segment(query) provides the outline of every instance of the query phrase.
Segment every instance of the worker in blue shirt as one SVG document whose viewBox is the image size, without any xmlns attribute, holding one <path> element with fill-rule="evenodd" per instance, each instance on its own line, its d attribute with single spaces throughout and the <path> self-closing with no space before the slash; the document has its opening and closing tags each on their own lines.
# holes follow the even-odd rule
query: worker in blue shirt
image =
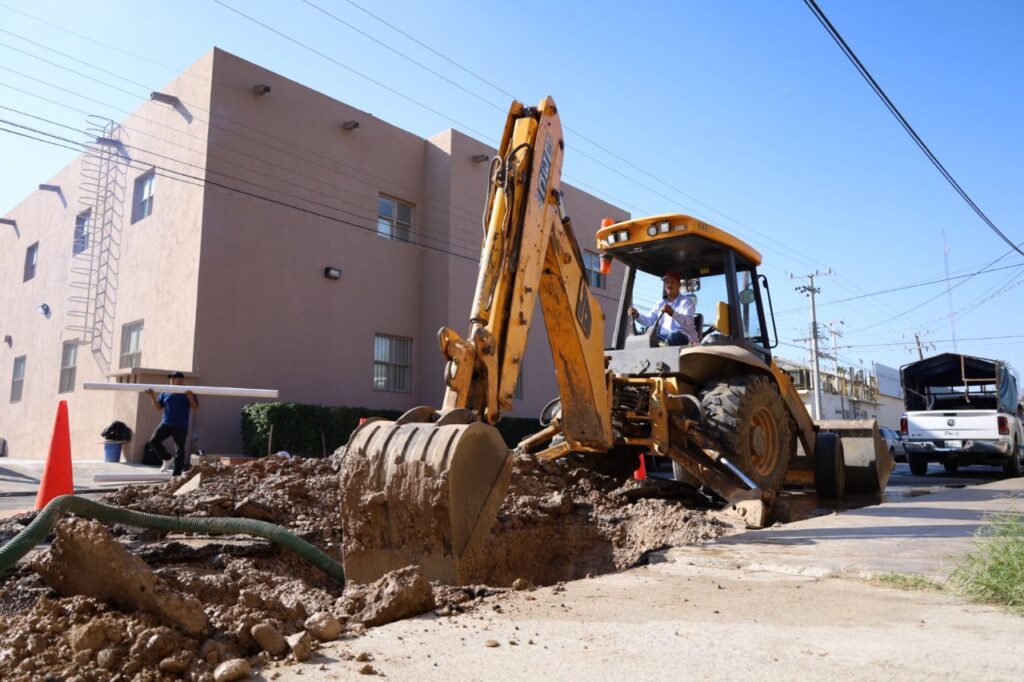
<svg viewBox="0 0 1024 682">
<path fill-rule="evenodd" d="M 148 443 L 163 461 L 160 472 L 173 471 L 173 476 L 178 476 L 189 468 L 187 462 L 189 456 L 186 442 L 191 411 L 198 409 L 199 405 L 195 395 L 190 391 L 179 393 L 161 392 L 158 396 L 153 389 L 147 389 L 146 392 L 155 408 L 163 412 L 161 421 L 154 431 Z M 173 372 L 168 375 L 171 384 L 177 386 L 184 385 L 184 374 L 180 372 Z M 173 459 L 162 443 L 169 437 L 173 439 L 176 449 Z"/>
</svg>

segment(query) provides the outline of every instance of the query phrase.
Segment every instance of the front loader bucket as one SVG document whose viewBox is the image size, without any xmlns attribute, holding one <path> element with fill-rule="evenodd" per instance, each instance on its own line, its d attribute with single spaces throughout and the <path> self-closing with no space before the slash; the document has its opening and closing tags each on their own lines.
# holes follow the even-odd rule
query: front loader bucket
<svg viewBox="0 0 1024 682">
<path fill-rule="evenodd" d="M 889 452 L 888 447 L 880 433 L 876 420 L 824 420 L 817 422 L 821 431 L 830 431 L 839 435 L 844 449 L 846 469 L 846 480 L 845 489 L 847 494 L 878 494 L 884 491 L 894 466 L 894 462 Z"/>
<path fill-rule="evenodd" d="M 378 420 L 365 423 L 353 433 L 342 459 L 341 474 L 343 542 L 343 563 L 347 579 L 357 582 L 372 582 L 387 572 L 413 564 L 419 565 L 428 579 L 456 585 L 464 583 L 465 559 L 479 546 L 490 529 L 509 485 L 512 457 L 497 428 L 480 422 L 465 424 L 404 423 L 411 412 L 396 422 Z"/>
</svg>

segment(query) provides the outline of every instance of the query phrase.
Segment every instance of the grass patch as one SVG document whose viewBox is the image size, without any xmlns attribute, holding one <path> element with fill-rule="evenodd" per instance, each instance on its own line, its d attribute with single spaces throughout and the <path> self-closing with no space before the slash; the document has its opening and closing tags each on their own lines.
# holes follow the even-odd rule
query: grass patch
<svg viewBox="0 0 1024 682">
<path fill-rule="evenodd" d="M 874 576 L 871 581 L 876 584 L 892 588 L 909 591 L 917 590 L 936 591 L 941 591 L 944 587 L 933 580 L 919 575 L 898 573 L 885 573 Z"/>
<path fill-rule="evenodd" d="M 1016 613 L 1024 615 L 1024 515 L 1017 513 L 1004 513 L 991 516 L 978 532 L 975 550 L 966 556 L 951 576 L 951 581 L 961 593 L 974 601 L 1003 606 Z"/>
</svg>

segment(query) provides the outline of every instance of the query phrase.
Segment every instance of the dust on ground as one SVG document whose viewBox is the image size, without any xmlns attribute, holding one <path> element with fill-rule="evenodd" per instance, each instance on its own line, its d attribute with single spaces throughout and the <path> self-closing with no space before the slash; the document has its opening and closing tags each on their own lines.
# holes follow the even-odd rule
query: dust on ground
<svg viewBox="0 0 1024 682">
<path fill-rule="evenodd" d="M 668 500 L 642 498 L 638 482 L 622 487 L 615 480 L 565 462 L 541 462 L 530 456 L 518 456 L 513 464 L 512 483 L 482 550 L 473 558 L 472 575 L 477 585 L 455 587 L 428 583 L 416 567 L 393 571 L 371 585 L 348 584 L 344 589 L 322 572 L 267 541 L 240 536 L 190 536 L 70 519 L 61 522 L 51 545 L 19 563 L 0 585 L 0 680 L 28 680 L 49 677 L 72 680 L 140 679 L 228 680 L 309 657 L 321 642 L 340 638 L 357 640 L 368 628 L 431 611 L 443 616 L 462 612 L 511 591 L 625 569 L 644 562 L 646 553 L 664 546 L 702 542 L 732 530 L 717 515 Z M 107 503 L 139 511 L 176 516 L 228 516 L 254 518 L 281 525 L 338 559 L 341 553 L 339 454 L 323 460 L 271 456 L 242 465 L 201 464 L 179 480 L 152 487 L 127 486 L 104 498 Z M 143 596 L 150 590 L 172 596 L 179 608 L 163 610 Z M 0 525 L 0 537 L 9 537 L 34 517 L 29 513 Z M 111 542 L 128 550 L 116 562 L 99 558 L 117 553 Z M 82 572 L 92 574 L 92 580 L 72 580 Z M 367 667 L 357 656 L 352 665 Z"/>
</svg>

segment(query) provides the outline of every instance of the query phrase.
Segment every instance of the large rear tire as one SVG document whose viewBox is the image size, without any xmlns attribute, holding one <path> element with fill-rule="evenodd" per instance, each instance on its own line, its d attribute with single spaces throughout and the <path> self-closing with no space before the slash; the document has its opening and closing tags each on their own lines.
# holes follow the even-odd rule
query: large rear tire
<svg viewBox="0 0 1024 682">
<path fill-rule="evenodd" d="M 733 376 L 708 384 L 709 388 L 702 395 L 706 431 L 708 436 L 720 442 L 725 448 L 724 454 L 761 488 L 775 492 L 781 488 L 789 463 L 794 428 L 775 383 L 765 376 Z"/>
<path fill-rule="evenodd" d="M 1004 465 L 1004 472 L 1007 477 L 1015 478 L 1022 476 L 1022 467 L 1018 443 L 1014 439 L 1012 446 L 1010 457 Z"/>
<path fill-rule="evenodd" d="M 908 462 L 912 475 L 922 476 L 926 475 L 928 470 L 928 460 L 927 455 L 920 453 L 908 453 Z"/>
<path fill-rule="evenodd" d="M 815 487 L 817 493 L 822 499 L 838 500 L 843 498 L 845 491 L 845 462 L 842 441 L 838 434 L 831 432 L 821 432 L 816 436 L 814 448 Z"/>
</svg>

